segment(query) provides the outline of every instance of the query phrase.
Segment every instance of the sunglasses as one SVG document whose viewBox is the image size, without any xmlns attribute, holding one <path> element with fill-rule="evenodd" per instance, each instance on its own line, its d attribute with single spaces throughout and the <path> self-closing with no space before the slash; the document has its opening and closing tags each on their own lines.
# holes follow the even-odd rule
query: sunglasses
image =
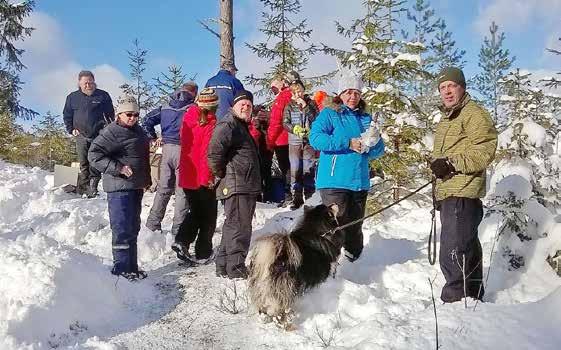
<svg viewBox="0 0 561 350">
<path fill-rule="evenodd" d="M 139 113 L 127 112 L 128 113 L 124 113 L 127 117 L 131 118 L 135 117 L 133 118 L 137 118 L 139 117 Z"/>
</svg>

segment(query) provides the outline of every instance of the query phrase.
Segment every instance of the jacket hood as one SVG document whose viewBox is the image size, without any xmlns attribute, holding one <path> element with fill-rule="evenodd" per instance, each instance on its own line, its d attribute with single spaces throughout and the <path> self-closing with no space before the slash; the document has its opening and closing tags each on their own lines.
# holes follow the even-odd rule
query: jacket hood
<svg viewBox="0 0 561 350">
<path fill-rule="evenodd" d="M 194 98 L 189 92 L 185 91 L 177 91 L 170 95 L 170 99 L 169 103 L 170 107 L 177 109 L 185 107 L 186 105 L 193 104 L 194 102 Z"/>
</svg>

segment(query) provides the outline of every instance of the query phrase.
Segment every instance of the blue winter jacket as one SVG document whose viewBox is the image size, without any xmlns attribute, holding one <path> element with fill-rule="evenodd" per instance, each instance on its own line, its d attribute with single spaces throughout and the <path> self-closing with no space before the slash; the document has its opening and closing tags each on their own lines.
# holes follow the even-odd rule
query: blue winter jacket
<svg viewBox="0 0 561 350">
<path fill-rule="evenodd" d="M 217 119 L 220 120 L 226 115 L 233 104 L 234 97 L 238 91 L 244 90 L 243 84 L 227 70 L 220 70 L 217 74 L 208 80 L 205 87 L 216 89 L 215 90 L 219 98 L 219 103 L 216 115 Z"/>
<path fill-rule="evenodd" d="M 333 108 L 327 107 L 322 110 L 313 123 L 309 138 L 311 146 L 320 152 L 316 183 L 316 189 L 331 188 L 346 189 L 354 191 L 366 190 L 370 189 L 369 168 L 369 161 L 380 157 L 384 152 L 384 144 L 382 139 L 366 153 L 360 154 L 350 149 L 349 145 L 352 138 L 357 138 L 368 129 L 372 118 L 369 114 L 352 110 L 344 105 Z"/>
<path fill-rule="evenodd" d="M 158 107 L 147 114 L 142 125 L 144 129 L 150 138 L 156 139 L 157 135 L 154 127 L 159 124 L 161 128 L 161 134 L 164 144 L 180 144 L 180 129 L 186 109 L 194 102 L 194 98 L 189 92 L 183 91 L 179 91 L 170 96 L 170 100 L 167 105 Z"/>
</svg>

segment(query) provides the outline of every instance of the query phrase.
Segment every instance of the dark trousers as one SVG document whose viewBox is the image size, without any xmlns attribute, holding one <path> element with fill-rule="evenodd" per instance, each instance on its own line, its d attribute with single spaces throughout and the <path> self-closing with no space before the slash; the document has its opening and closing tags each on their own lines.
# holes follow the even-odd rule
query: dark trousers
<svg viewBox="0 0 561 350">
<path fill-rule="evenodd" d="M 196 241 L 195 246 L 195 255 L 197 259 L 208 259 L 212 254 L 212 238 L 215 232 L 217 217 L 217 202 L 214 190 L 205 187 L 201 187 L 196 190 L 191 190 L 183 189 L 190 210 L 190 214 L 186 216 L 183 222 L 180 226 L 177 234 L 175 238 L 176 242 L 188 245 Z"/>
<path fill-rule="evenodd" d="M 95 168 L 90 166 L 88 159 L 88 152 L 91 145 L 92 139 L 87 138 L 79 134 L 76 138 L 76 150 L 80 167 L 80 172 L 78 178 L 77 188 L 76 193 L 81 194 L 85 193 L 91 188 L 96 190 L 98 184 L 101 177 L 101 173 Z"/>
<path fill-rule="evenodd" d="M 252 230 L 252 219 L 255 211 L 256 203 L 256 195 L 252 194 L 236 194 L 224 200 L 224 205 L 225 219 L 222 230 L 222 237 L 216 259 L 216 265 L 217 273 L 222 275 L 226 274 L 231 278 L 242 277 L 246 272 L 245 261 L 250 245 Z"/>
<path fill-rule="evenodd" d="M 368 191 L 354 191 L 343 189 L 321 189 L 320 194 L 323 204 L 328 206 L 334 204 L 338 204 L 338 219 L 339 225 L 343 225 L 354 220 L 364 217 Z M 344 243 L 344 247 L 347 252 L 353 255 L 354 259 L 358 259 L 362 252 L 363 248 L 363 244 L 362 221 L 357 224 L 350 226 L 344 230 L 345 239 Z"/>
<path fill-rule="evenodd" d="M 306 194 L 306 198 L 310 197 L 315 191 L 315 174 L 314 170 L 315 160 L 315 151 L 310 145 L 289 145 L 289 160 L 290 164 L 291 186 L 293 193 L 302 194 L 302 190 Z"/>
<path fill-rule="evenodd" d="M 282 174 L 285 185 L 285 194 L 291 195 L 290 186 L 290 167 L 289 152 L 288 145 L 284 146 L 277 146 L 274 148 L 274 152 L 277 158 L 280 170 Z"/>
<path fill-rule="evenodd" d="M 272 174 L 271 170 L 272 164 L 273 152 L 265 149 L 260 149 L 261 169 L 261 175 L 263 182 L 263 190 L 262 201 L 267 202 L 272 201 Z"/>
<path fill-rule="evenodd" d="M 464 274 L 466 278 L 466 289 L 465 294 L 470 297 L 481 299 L 484 293 L 482 281 L 483 273 L 481 244 L 478 238 L 478 228 L 483 216 L 482 202 L 478 199 L 453 197 L 442 200 L 440 208 L 440 216 L 442 227 L 440 239 L 440 253 L 439 258 L 440 266 L 446 281 L 441 294 L 441 299 L 445 302 L 453 302 L 461 300 L 464 296 Z"/>
<path fill-rule="evenodd" d="M 112 271 L 113 274 L 119 274 L 125 272 L 138 272 L 137 253 L 137 239 L 140 228 L 141 219 L 140 218 L 142 204 L 143 190 L 128 190 L 128 191 L 107 192 L 108 207 L 110 222 L 110 226 L 112 230 L 112 243 L 113 259 L 114 263 Z"/>
</svg>

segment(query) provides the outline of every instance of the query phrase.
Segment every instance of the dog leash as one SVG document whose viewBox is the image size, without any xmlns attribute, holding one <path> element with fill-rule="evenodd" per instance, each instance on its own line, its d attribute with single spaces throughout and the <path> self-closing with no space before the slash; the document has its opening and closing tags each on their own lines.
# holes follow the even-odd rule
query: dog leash
<svg viewBox="0 0 561 350">
<path fill-rule="evenodd" d="M 436 232 L 436 227 L 435 212 L 436 206 L 434 198 L 435 186 L 435 178 L 431 179 L 431 180 L 407 195 L 374 212 L 363 217 L 359 219 L 357 219 L 328 231 L 321 236 L 331 235 L 338 231 L 342 230 L 348 227 L 356 224 L 376 215 L 411 197 L 430 185 L 432 185 L 433 199 L 433 210 L 431 210 L 432 216 L 431 229 L 431 233 L 429 236 L 429 262 L 433 266 L 436 259 L 436 239 L 433 237 Z M 434 231 L 433 231 L 432 227 L 434 227 Z M 430 247 L 432 243 L 433 247 Z M 432 253 L 433 257 L 430 257 Z"/>
</svg>

